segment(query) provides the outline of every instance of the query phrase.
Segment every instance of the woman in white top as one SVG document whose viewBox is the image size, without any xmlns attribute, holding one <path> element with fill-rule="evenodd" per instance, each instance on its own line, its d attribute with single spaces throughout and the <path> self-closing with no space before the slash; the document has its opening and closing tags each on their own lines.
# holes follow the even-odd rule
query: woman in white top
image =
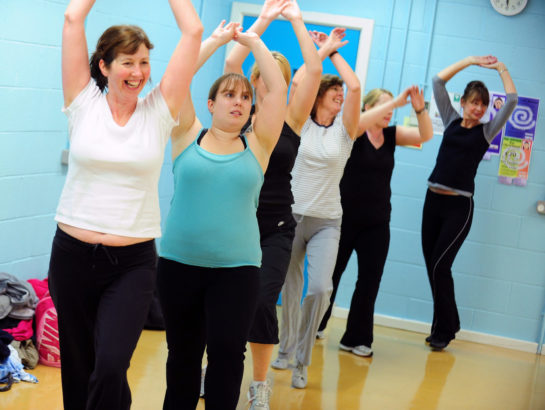
<svg viewBox="0 0 545 410">
<path fill-rule="evenodd" d="M 62 365 L 61 369 L 64 409 L 129 409 L 132 401 L 126 374 L 152 299 L 156 275 L 156 257 L 154 238 L 161 236 L 158 197 L 158 182 L 166 143 L 187 95 L 194 70 L 203 28 L 190 0 L 169 0 L 179 28 L 184 32 L 159 83 L 144 99 L 137 98 L 150 77 L 150 50 L 153 46 L 142 29 L 135 26 L 112 26 L 103 33 L 89 62 L 85 32 L 85 20 L 95 0 L 72 0 L 66 9 L 62 41 L 62 74 L 65 112 L 68 118 L 71 149 L 68 173 L 55 218 L 59 225 L 53 243 L 49 273 L 50 290 L 57 310 Z"/>
<path fill-rule="evenodd" d="M 320 48 L 318 52 L 323 61 L 328 56 L 341 76 L 323 75 L 311 115 L 301 129 L 301 143 L 293 170 L 292 188 L 295 202 L 292 209 L 297 224 L 287 276 L 282 291 L 282 318 L 279 353 L 272 366 L 278 369 L 287 369 L 289 360 L 295 356 L 295 365 L 292 377 L 292 387 L 305 388 L 307 384 L 307 368 L 310 364 L 312 349 L 319 323 L 329 304 L 329 299 L 332 289 L 332 276 L 339 242 L 342 211 L 340 200 L 339 183 L 358 131 L 360 95 L 360 83 L 354 72 L 337 50 L 347 42 L 343 40 L 346 30 L 336 27 L 329 36 L 316 32 L 310 33 Z M 305 252 L 308 259 L 308 293 L 300 306 L 303 286 L 303 271 Z M 306 73 L 303 65 L 293 79 L 295 83 Z M 343 88 L 343 81 L 347 88 L 346 97 Z"/>
</svg>

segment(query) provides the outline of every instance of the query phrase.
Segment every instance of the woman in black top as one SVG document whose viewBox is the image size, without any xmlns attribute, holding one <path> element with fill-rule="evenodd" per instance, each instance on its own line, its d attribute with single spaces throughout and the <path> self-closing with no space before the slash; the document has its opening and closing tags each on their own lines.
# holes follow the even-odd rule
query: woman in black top
<svg viewBox="0 0 545 410">
<path fill-rule="evenodd" d="M 278 322 L 276 314 L 276 303 L 284 282 L 290 259 L 293 239 L 296 225 L 292 215 L 291 207 L 293 200 L 291 189 L 291 173 L 300 143 L 301 128 L 309 116 L 320 84 L 322 69 L 321 60 L 303 21 L 301 12 L 295 0 L 266 0 L 257 21 L 247 30 L 262 35 L 270 23 L 280 15 L 290 22 L 298 41 L 306 68 L 305 75 L 296 82 L 292 82 L 284 125 L 277 144 L 270 158 L 260 195 L 257 213 L 262 253 L 262 265 L 260 271 L 260 288 L 258 294 L 258 306 L 249 337 L 249 341 L 253 362 L 253 379 L 248 394 L 251 409 L 269 409 L 270 388 L 266 378 L 272 355 L 274 344 L 278 343 Z M 263 98 L 267 91 L 259 69 L 255 64 L 249 77 L 255 91 L 255 105 L 248 126 L 252 125 L 256 114 L 264 107 Z M 225 72 L 234 72 L 242 74 L 242 65 L 249 52 L 249 48 L 236 44 L 226 59 Z M 291 68 L 286 58 L 278 52 L 272 53 L 280 68 L 288 85 L 291 79 Z"/>
<path fill-rule="evenodd" d="M 468 57 L 444 69 L 433 78 L 434 95 L 445 129 L 434 169 L 428 180 L 428 189 L 423 210 L 422 233 L 422 246 L 434 304 L 434 310 L 431 334 L 426 340 L 434 350 L 443 350 L 455 336 L 460 327 L 460 323 L 454 295 L 454 287 L 451 269 L 454 260 L 470 229 L 474 205 L 473 201 L 474 181 L 478 165 L 493 139 L 502 128 L 516 106 L 517 96 L 514 84 L 505 65 L 492 56 Z M 468 83 L 461 99 L 463 114 L 462 118 L 451 105 L 445 85 L 455 74 L 472 64 L 498 71 L 507 95 L 505 103 L 492 120 L 484 125 L 480 121 L 487 110 L 489 99 L 488 90 L 481 81 L 472 81 Z"/>
<path fill-rule="evenodd" d="M 363 98 L 363 112 L 360 117 L 358 134 L 363 136 L 355 141 L 340 184 L 343 214 L 339 247 L 333 278 L 334 289 L 331 298 L 331 304 L 322 321 L 317 336 L 321 338 L 330 316 L 340 280 L 354 249 L 358 259 L 358 277 L 352 299 L 345 332 L 340 343 L 340 348 L 361 356 L 372 356 L 372 351 L 374 306 L 388 251 L 390 236 L 389 224 L 391 207 L 390 202 L 391 193 L 390 182 L 394 165 L 394 151 L 396 145 L 416 145 L 430 140 L 433 135 L 431 120 L 425 108 L 423 94 L 415 85 L 406 89 L 395 100 L 389 91 L 382 89 L 374 89 Z M 402 126 L 388 126 L 395 108 L 404 106 L 409 96 L 418 120 L 418 128 Z"/>
</svg>

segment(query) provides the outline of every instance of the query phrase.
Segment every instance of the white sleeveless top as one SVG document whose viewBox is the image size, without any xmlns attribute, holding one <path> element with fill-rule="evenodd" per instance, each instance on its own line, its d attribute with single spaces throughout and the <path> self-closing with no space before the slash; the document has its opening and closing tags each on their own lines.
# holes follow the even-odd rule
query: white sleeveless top
<svg viewBox="0 0 545 410">
<path fill-rule="evenodd" d="M 309 118 L 304 125 L 301 132 L 301 143 L 292 173 L 292 189 L 295 202 L 292 207 L 293 213 L 326 219 L 336 219 L 342 216 L 339 184 L 343 174 L 345 165 L 350 155 L 354 141 L 350 138 L 342 120 L 342 113 L 338 113 L 331 125 L 327 127 L 317 124 L 313 119 Z"/>
<path fill-rule="evenodd" d="M 136 238 L 161 237 L 158 185 L 166 145 L 172 129 L 176 124 L 157 85 L 144 99 L 139 98 L 136 109 L 125 126 L 119 126 L 114 120 L 105 96 L 92 79 L 68 107 L 63 109 L 69 120 L 70 151 L 68 171 L 55 218 L 59 222 L 80 228 L 105 233 Z"/>
</svg>

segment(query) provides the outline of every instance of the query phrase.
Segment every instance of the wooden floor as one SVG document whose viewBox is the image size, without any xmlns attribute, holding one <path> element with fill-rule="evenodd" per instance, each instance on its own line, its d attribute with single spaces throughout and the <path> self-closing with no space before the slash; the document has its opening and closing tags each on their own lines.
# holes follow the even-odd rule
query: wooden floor
<svg viewBox="0 0 545 410">
<path fill-rule="evenodd" d="M 333 318 L 325 340 L 317 341 L 313 354 L 307 390 L 291 389 L 291 371 L 270 370 L 273 389 L 271 410 L 303 409 L 307 410 L 358 409 L 524 409 L 545 410 L 545 358 L 526 353 L 467 342 L 455 341 L 443 352 L 431 352 L 424 342 L 425 335 L 381 327 L 375 328 L 374 357 L 362 358 L 337 350 L 345 320 Z M 133 410 L 161 409 L 165 387 L 164 366 L 166 355 L 166 345 L 164 332 L 144 331 L 132 361 L 129 378 L 133 396 Z M 39 366 L 30 372 L 38 377 L 39 385 L 20 383 L 13 386 L 11 391 L 0 394 L 0 410 L 61 409 L 62 405 L 59 370 L 51 367 Z M 238 409 L 247 409 L 246 394 L 251 375 L 251 362 L 248 356 Z M 205 409 L 201 399 L 198 409 Z"/>
</svg>

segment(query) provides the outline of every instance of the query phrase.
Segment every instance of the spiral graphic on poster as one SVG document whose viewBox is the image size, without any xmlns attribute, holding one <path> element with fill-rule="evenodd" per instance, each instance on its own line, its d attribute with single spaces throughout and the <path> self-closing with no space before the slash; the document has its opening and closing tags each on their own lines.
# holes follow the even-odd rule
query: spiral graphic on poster
<svg viewBox="0 0 545 410">
<path fill-rule="evenodd" d="M 508 147 L 503 151 L 502 155 L 501 160 L 509 169 L 516 170 L 525 169 L 528 165 L 528 161 L 526 160 L 526 156 L 522 148 L 514 147 Z"/>
<path fill-rule="evenodd" d="M 515 128 L 519 130 L 528 130 L 534 128 L 536 124 L 533 113 L 530 107 L 524 106 L 517 106 L 509 120 L 509 123 Z"/>
</svg>

